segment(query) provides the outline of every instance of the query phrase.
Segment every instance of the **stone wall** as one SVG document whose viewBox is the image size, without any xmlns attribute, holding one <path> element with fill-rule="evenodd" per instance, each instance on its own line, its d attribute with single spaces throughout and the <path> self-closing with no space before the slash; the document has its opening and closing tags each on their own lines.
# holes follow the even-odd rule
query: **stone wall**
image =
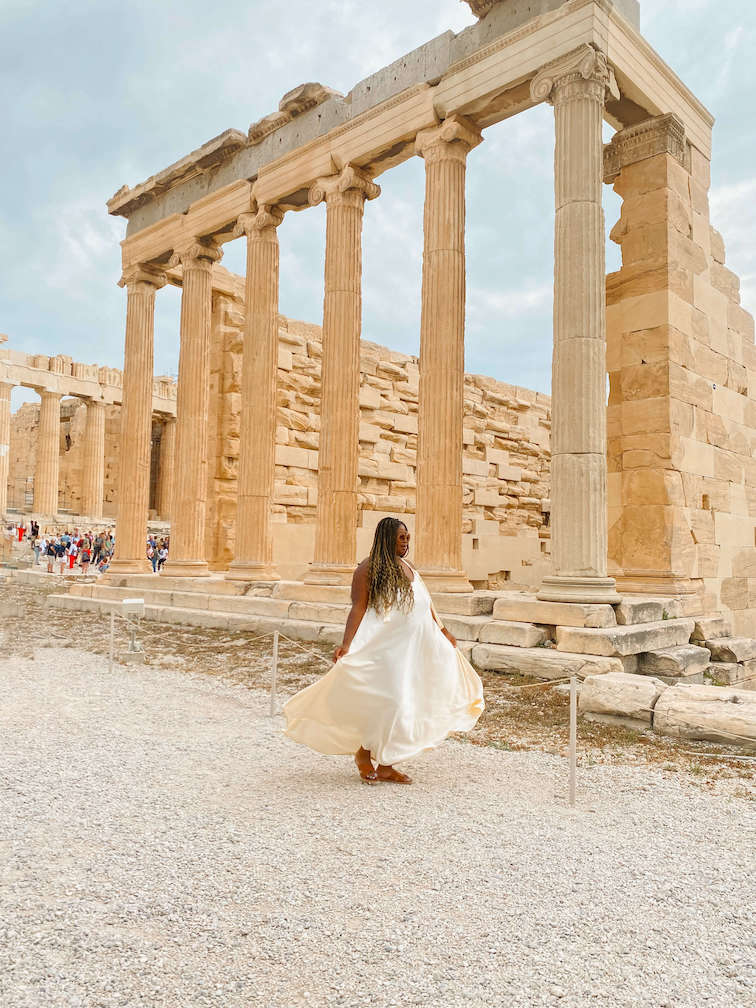
<svg viewBox="0 0 756 1008">
<path fill-rule="evenodd" d="M 740 305 L 738 278 L 726 267 L 724 241 L 710 223 L 708 193 L 710 183 L 709 162 L 686 142 L 681 124 L 668 115 L 616 135 L 609 152 L 615 189 L 623 200 L 622 215 L 611 236 L 622 247 L 622 269 L 607 280 L 608 366 L 611 390 L 609 405 L 610 559 L 614 564 L 620 590 L 690 594 L 692 608 L 709 614 L 721 610 L 731 616 L 736 633 L 756 636 L 756 459 L 756 354 L 753 319 Z"/>
<path fill-rule="evenodd" d="M 477 584 L 494 586 L 509 581 L 519 585 L 536 584 L 548 566 L 549 542 L 548 514 L 550 398 L 482 376 L 468 375 L 465 380 L 464 485 L 463 552 L 467 574 Z M 275 560 L 283 577 L 302 577 L 313 554 L 316 509 L 322 343 L 320 327 L 280 317 L 275 493 L 273 507 Z M 365 341 L 361 345 L 359 506 L 358 553 L 366 553 L 376 522 L 386 514 L 403 515 L 411 531 L 414 524 L 418 386 L 418 359 Z M 243 320 L 243 306 L 237 297 L 214 295 L 209 458 L 215 458 L 215 471 L 208 474 L 211 523 L 208 532 L 209 555 L 214 569 L 225 569 L 233 557 L 241 401 L 240 388 Z"/>
</svg>

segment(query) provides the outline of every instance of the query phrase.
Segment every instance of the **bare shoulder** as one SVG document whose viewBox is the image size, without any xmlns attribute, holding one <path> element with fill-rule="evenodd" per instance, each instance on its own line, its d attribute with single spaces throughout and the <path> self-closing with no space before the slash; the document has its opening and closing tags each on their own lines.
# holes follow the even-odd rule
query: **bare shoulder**
<svg viewBox="0 0 756 1008">
<path fill-rule="evenodd" d="M 368 578 L 369 564 L 369 558 L 365 558 L 356 568 L 353 577 L 353 583 L 366 582 Z"/>
</svg>

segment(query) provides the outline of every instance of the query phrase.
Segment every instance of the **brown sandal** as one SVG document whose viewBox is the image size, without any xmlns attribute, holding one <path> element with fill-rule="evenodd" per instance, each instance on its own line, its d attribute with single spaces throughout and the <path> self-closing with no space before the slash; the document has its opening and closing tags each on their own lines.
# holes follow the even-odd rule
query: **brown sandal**
<svg viewBox="0 0 756 1008">
<path fill-rule="evenodd" d="M 355 755 L 355 762 L 361 779 L 365 784 L 373 785 L 378 782 L 377 774 L 371 763 L 371 772 L 364 772 L 360 766 Z"/>
<path fill-rule="evenodd" d="M 389 782 L 401 784 L 411 784 L 413 779 L 392 767 L 384 769 L 382 774 L 380 766 L 376 774 L 377 780 L 381 782 Z"/>
</svg>

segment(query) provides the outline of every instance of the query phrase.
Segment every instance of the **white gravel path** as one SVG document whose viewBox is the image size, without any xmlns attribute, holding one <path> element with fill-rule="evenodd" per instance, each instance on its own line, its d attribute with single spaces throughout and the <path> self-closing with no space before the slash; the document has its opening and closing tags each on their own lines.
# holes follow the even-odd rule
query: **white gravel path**
<svg viewBox="0 0 756 1008">
<path fill-rule="evenodd" d="M 565 807 L 566 764 L 554 755 L 503 752 L 451 742 L 407 765 L 417 781 L 413 787 L 361 785 L 347 759 L 317 757 L 282 738 L 280 720 L 268 720 L 264 695 L 169 669 L 117 668 L 111 676 L 103 659 L 75 650 L 42 649 L 33 660 L 8 659 L 0 663 L 0 856 L 0 1004 L 5 1008 L 73 1006 L 234 1006 L 380 1008 L 384 1006 L 512 1006 L 745 1007 L 754 1005 L 754 802 L 643 768 L 598 766 L 581 772 L 579 809 Z"/>
</svg>

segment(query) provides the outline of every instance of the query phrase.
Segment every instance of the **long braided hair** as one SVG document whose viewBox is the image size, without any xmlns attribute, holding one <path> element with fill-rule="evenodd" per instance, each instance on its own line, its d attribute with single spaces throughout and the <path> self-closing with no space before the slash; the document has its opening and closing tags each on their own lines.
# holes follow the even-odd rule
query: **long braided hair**
<svg viewBox="0 0 756 1008">
<path fill-rule="evenodd" d="M 404 612 L 410 612 L 414 603 L 414 595 L 411 587 L 412 583 L 407 577 L 397 556 L 396 549 L 397 538 L 400 527 L 406 528 L 404 523 L 394 517 L 385 517 L 378 523 L 369 557 L 368 572 L 368 605 L 381 614 L 395 606 Z"/>
</svg>

